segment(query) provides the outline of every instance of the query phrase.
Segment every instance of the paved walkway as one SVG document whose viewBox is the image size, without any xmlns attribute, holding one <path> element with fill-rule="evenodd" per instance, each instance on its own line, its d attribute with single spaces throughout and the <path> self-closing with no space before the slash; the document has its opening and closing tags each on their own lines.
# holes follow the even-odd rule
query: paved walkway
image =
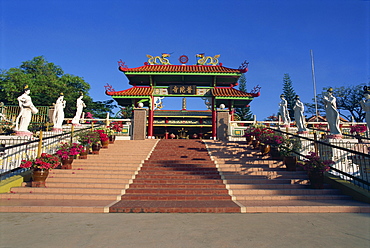
<svg viewBox="0 0 370 248">
<path fill-rule="evenodd" d="M 285 247 L 313 247 L 317 248 L 322 247 L 354 247 L 358 248 L 370 247 L 370 214 L 344 213 L 323 213 L 317 214 L 299 213 L 231 214 L 119 214 L 47 213 L 0 213 L 0 248 L 34 247 L 43 248 L 89 248 L 100 247 L 111 248 L 126 247 L 135 248 L 158 247 L 163 248 L 190 247 L 194 248 L 219 247 Z"/>
</svg>

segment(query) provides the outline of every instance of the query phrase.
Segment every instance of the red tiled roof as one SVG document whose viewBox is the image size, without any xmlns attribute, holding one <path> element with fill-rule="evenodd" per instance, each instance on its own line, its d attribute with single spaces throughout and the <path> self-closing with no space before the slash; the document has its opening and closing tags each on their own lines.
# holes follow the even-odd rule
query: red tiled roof
<svg viewBox="0 0 370 248">
<path fill-rule="evenodd" d="M 106 94 L 112 96 L 149 96 L 153 94 L 153 88 L 147 87 L 134 87 L 121 91 L 106 91 Z M 218 88 L 216 87 L 211 90 L 213 96 L 218 97 L 258 97 L 259 95 L 260 94 L 248 93 L 232 88 Z"/>
<path fill-rule="evenodd" d="M 108 95 L 115 96 L 148 96 L 152 95 L 153 91 L 153 88 L 147 87 L 134 87 L 121 91 L 106 91 L 107 96 Z"/>
<path fill-rule="evenodd" d="M 243 92 L 233 88 L 214 88 L 210 91 L 212 91 L 212 95 L 216 97 L 254 97 L 259 96 L 256 94 Z"/>
<path fill-rule="evenodd" d="M 145 65 L 140 67 L 134 68 L 129 68 L 119 67 L 119 70 L 123 72 L 161 72 L 168 73 L 166 72 L 179 73 L 244 73 L 246 70 L 233 69 L 224 67 L 220 65 L 215 66 L 209 65 Z"/>
</svg>

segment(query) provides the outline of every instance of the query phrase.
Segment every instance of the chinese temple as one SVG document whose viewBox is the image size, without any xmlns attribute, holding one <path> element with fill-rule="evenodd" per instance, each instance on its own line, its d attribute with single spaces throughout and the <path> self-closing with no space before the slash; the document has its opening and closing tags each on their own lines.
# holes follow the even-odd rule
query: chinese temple
<svg viewBox="0 0 370 248">
<path fill-rule="evenodd" d="M 248 71 L 248 63 L 244 62 L 238 69 L 233 69 L 225 67 L 217 61 L 220 55 L 212 57 L 201 54 L 195 55 L 199 58 L 196 65 L 187 65 L 189 58 L 184 55 L 180 56 L 179 61 L 180 65 L 172 65 L 169 61 L 169 54 L 162 54 L 162 56 L 155 56 L 147 55 L 148 61 L 142 66 L 134 68 L 128 68 L 123 61 L 119 61 L 119 70 L 125 74 L 129 81 L 131 88 L 119 91 L 115 91 L 110 85 L 106 86 L 106 94 L 112 97 L 122 107 L 133 106 L 135 110 L 142 108 L 146 109 L 146 136 L 151 137 L 168 138 L 168 135 L 174 135 L 178 138 L 192 138 L 207 137 L 215 139 L 217 130 L 217 110 L 227 111 L 230 116 L 230 120 L 233 120 L 233 109 L 248 106 L 251 101 L 260 94 L 258 88 L 251 93 L 247 93 L 234 88 L 238 85 L 238 80 L 240 76 Z M 181 97 L 183 102 L 181 110 L 162 110 L 162 100 L 168 97 Z M 195 97 L 203 99 L 208 110 L 191 111 L 186 109 L 186 101 Z"/>
</svg>

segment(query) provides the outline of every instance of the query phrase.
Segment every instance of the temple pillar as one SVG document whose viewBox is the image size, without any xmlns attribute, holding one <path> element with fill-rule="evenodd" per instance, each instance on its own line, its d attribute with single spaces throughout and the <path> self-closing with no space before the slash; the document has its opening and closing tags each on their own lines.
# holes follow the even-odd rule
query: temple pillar
<svg viewBox="0 0 370 248">
<path fill-rule="evenodd" d="M 133 140 L 145 140 L 146 138 L 146 128 L 147 114 L 147 110 L 144 108 L 134 108 L 134 112 L 133 129 Z"/>
<path fill-rule="evenodd" d="M 217 131 L 217 114 L 216 110 L 215 101 L 214 97 L 212 97 L 212 109 L 211 107 L 212 111 L 212 137 L 210 137 L 214 140 L 216 139 Z"/>
<path fill-rule="evenodd" d="M 154 105 L 153 107 L 154 100 L 152 96 L 151 101 L 149 104 L 149 108 L 148 123 L 148 130 L 147 134 L 149 139 L 153 138 L 154 124 L 154 109 L 153 111 Z"/>
<path fill-rule="evenodd" d="M 217 111 L 217 139 L 219 140 L 226 141 L 228 136 L 228 127 L 229 125 L 230 115 L 228 110 L 221 110 L 221 109 Z"/>
</svg>

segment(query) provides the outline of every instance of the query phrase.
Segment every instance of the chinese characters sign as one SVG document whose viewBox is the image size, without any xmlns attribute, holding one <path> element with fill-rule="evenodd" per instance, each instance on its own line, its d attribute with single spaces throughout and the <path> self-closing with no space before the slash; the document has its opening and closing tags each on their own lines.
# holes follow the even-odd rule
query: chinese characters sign
<svg viewBox="0 0 370 248">
<path fill-rule="evenodd" d="M 169 94 L 188 94 L 195 95 L 196 93 L 196 85 L 170 85 L 169 90 Z"/>
</svg>

